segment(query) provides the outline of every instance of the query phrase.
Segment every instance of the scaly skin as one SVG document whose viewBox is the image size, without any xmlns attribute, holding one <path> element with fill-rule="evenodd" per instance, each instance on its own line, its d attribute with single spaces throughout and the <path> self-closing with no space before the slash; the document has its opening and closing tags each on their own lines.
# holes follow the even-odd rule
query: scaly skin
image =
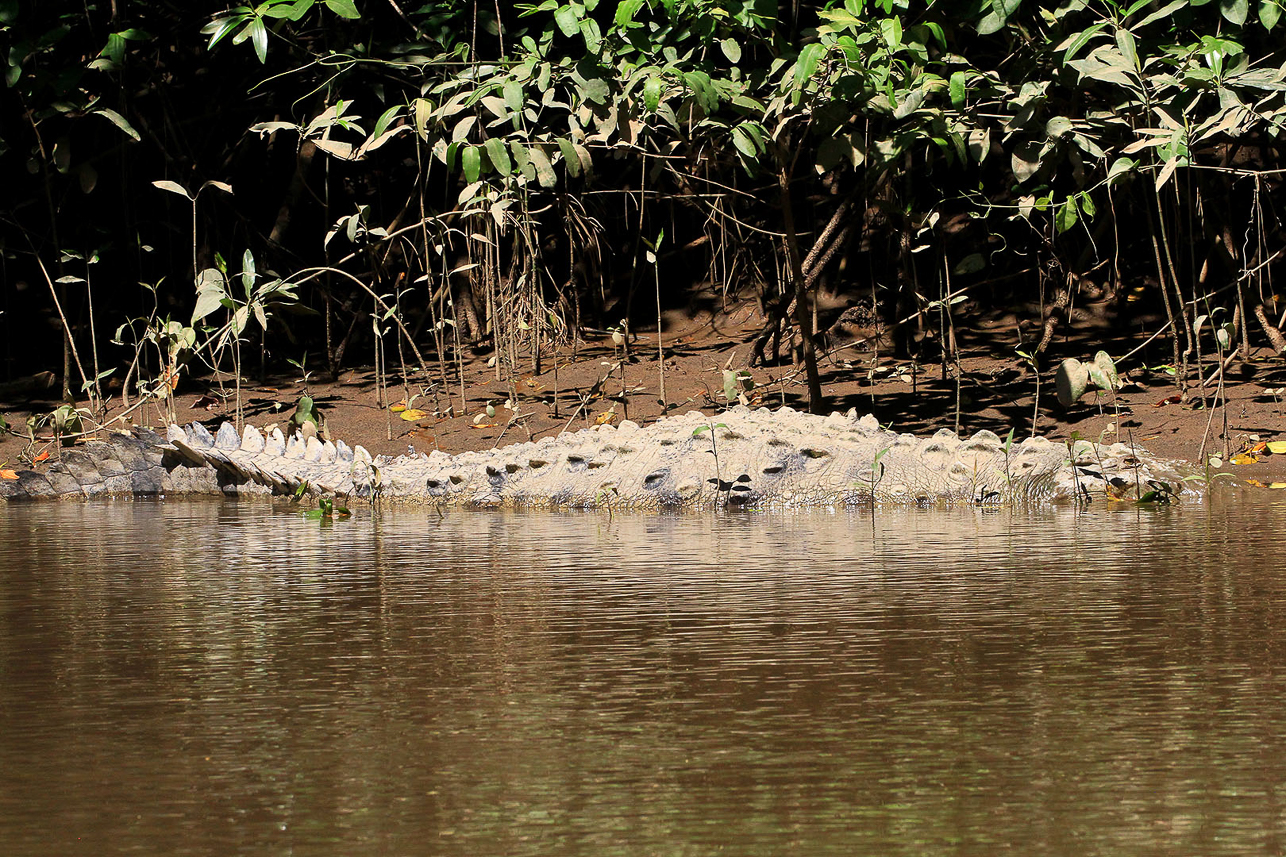
<svg viewBox="0 0 1286 857">
<path fill-rule="evenodd" d="M 644 428 L 627 421 L 489 451 L 373 458 L 363 449 L 296 436 L 287 441 L 277 431 L 266 438 L 249 426 L 240 436 L 226 423 L 213 438 L 201 426 L 170 427 L 167 439 L 142 429 L 68 451 L 44 473 L 23 472 L 18 480 L 0 481 L 0 499 L 106 495 L 289 494 L 306 483 L 308 492 L 320 496 L 397 500 L 438 506 L 644 509 L 732 507 L 750 508 L 831 507 L 872 503 L 925 504 L 1014 504 L 1135 498 L 1163 482 L 1180 496 L 1198 497 L 1202 489 L 1192 468 L 1121 444 L 1103 445 L 1078 440 L 1073 448 L 1038 437 L 1006 447 L 999 437 L 985 430 L 964 441 L 945 429 L 926 439 L 881 429 L 873 417 L 837 414 L 820 418 L 784 408 L 775 412 L 737 407 L 713 418 L 697 412 L 664 419 Z"/>
</svg>

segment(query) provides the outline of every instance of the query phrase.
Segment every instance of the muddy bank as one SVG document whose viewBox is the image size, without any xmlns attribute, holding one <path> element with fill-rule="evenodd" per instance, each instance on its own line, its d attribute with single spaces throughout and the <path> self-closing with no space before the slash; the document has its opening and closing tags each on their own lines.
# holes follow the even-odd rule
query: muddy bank
<svg viewBox="0 0 1286 857">
<path fill-rule="evenodd" d="M 1002 318 L 974 326 L 958 368 L 895 358 L 886 343 L 874 341 L 830 349 L 820 365 L 828 409 L 873 413 L 886 427 L 918 434 L 948 428 L 967 434 L 984 429 L 1021 438 L 1036 430 L 1052 439 L 1087 438 L 1133 442 L 1161 456 L 1197 461 L 1216 454 L 1226 460 L 1222 469 L 1240 478 L 1269 482 L 1286 476 L 1286 456 L 1261 455 L 1257 463 L 1233 466 L 1226 459 L 1263 441 L 1286 439 L 1286 406 L 1278 389 L 1286 386 L 1286 367 L 1273 351 L 1260 350 L 1247 362 L 1232 361 L 1223 382 L 1191 387 L 1185 402 L 1164 370 L 1166 343 L 1160 338 L 1121 364 L 1126 385 L 1115 394 L 1091 393 L 1070 408 L 1061 407 L 1055 397 L 1052 366 L 1041 374 L 1038 413 L 1036 375 L 1016 352 L 1019 331 Z M 662 373 L 654 331 L 618 345 L 609 334 L 589 334 L 575 349 L 568 347 L 534 367 L 529 356 L 520 358 L 516 381 L 498 380 L 485 352 L 464 363 L 463 384 L 452 368 L 446 385 L 433 363 L 429 375 L 393 368 L 382 386 L 372 366 L 353 369 L 326 383 L 280 374 L 263 383 L 242 382 L 243 417 L 253 425 L 286 427 L 300 395 L 311 394 L 332 436 L 362 444 L 376 454 L 438 449 L 450 452 L 484 449 L 622 419 L 647 424 L 662 415 Z M 790 364 L 749 369 L 746 364 L 761 318 L 748 307 L 722 315 L 670 319 L 664 340 L 664 411 L 672 413 L 696 409 L 715 414 L 726 406 L 724 370 L 749 372 L 743 391 L 752 405 L 807 407 L 803 373 Z M 234 385 L 211 378 L 184 379 L 175 396 L 178 421 L 214 424 L 235 415 Z M 21 432 L 30 413 L 46 413 L 58 405 L 57 390 L 15 392 L 0 390 L 0 415 Z M 35 445 L 12 435 L 0 438 L 0 468 L 22 468 L 30 457 L 57 452 L 45 429 Z M 1084 334 L 1059 342 L 1058 355 L 1089 357 L 1100 345 L 1114 354 L 1126 354 L 1132 343 Z M 162 426 L 165 417 L 154 404 L 131 411 L 126 420 L 138 425 Z M 108 420 L 124 411 L 118 392 L 112 397 Z M 1212 361 L 1206 360 L 1205 376 L 1216 375 Z"/>
</svg>

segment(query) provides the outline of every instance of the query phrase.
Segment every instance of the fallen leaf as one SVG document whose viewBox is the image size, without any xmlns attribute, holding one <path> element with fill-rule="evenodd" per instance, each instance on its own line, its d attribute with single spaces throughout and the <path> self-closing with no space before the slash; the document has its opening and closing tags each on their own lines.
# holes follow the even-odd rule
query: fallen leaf
<svg viewBox="0 0 1286 857">
<path fill-rule="evenodd" d="M 1162 407 L 1171 404 L 1179 404 L 1183 401 L 1181 395 L 1175 394 L 1155 403 L 1153 407 Z"/>
<path fill-rule="evenodd" d="M 595 421 L 597 425 L 601 425 L 613 423 L 615 420 L 617 415 L 612 411 L 610 410 L 599 414 Z"/>
<path fill-rule="evenodd" d="M 1272 454 L 1286 454 L 1286 441 L 1273 441 L 1265 443 L 1267 450 Z"/>
<path fill-rule="evenodd" d="M 390 406 L 390 411 L 394 413 L 401 413 L 409 409 L 405 402 L 400 402 Z"/>
<path fill-rule="evenodd" d="M 409 408 L 403 410 L 401 413 L 401 418 L 406 421 L 414 421 L 426 418 L 429 415 L 421 409 Z"/>
<path fill-rule="evenodd" d="M 1244 453 L 1234 454 L 1229 460 L 1232 465 L 1245 465 L 1257 463 L 1260 457 L 1251 453 Z"/>
<path fill-rule="evenodd" d="M 9 480 L 17 480 L 18 478 L 17 473 L 12 470 L 0 470 L 0 479 Z"/>
<path fill-rule="evenodd" d="M 1255 479 L 1249 479 L 1245 481 L 1249 486 L 1265 489 L 1277 490 L 1286 489 L 1286 482 L 1274 482 L 1267 484 Z"/>
<path fill-rule="evenodd" d="M 487 423 L 474 423 L 470 425 L 471 428 L 480 429 L 487 429 L 495 427 L 495 424 Z"/>
<path fill-rule="evenodd" d="M 1263 454 L 1267 449 L 1267 442 L 1256 442 L 1244 451 L 1254 454 Z"/>
<path fill-rule="evenodd" d="M 40 453 L 33 458 L 33 463 L 37 463 L 42 462 L 46 460 L 50 457 L 50 452 L 46 450 Z"/>
<path fill-rule="evenodd" d="M 209 395 L 203 395 L 196 399 L 191 406 L 194 409 L 203 409 L 212 410 L 218 405 L 220 400 L 217 397 Z"/>
</svg>

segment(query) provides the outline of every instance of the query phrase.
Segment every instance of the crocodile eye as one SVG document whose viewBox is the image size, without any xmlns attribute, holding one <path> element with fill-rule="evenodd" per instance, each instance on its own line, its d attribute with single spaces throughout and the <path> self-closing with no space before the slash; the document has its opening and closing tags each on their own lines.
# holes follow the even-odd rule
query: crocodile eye
<svg viewBox="0 0 1286 857">
<path fill-rule="evenodd" d="M 652 473 L 646 476 L 643 483 L 645 488 L 652 489 L 656 489 L 665 479 L 669 474 L 669 470 L 660 470 Z"/>
</svg>

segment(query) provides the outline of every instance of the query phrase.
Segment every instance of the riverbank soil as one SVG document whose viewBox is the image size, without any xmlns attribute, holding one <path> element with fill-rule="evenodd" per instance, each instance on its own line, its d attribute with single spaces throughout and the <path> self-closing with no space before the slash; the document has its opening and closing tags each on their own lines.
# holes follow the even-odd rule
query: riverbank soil
<svg viewBox="0 0 1286 857">
<path fill-rule="evenodd" d="M 1029 312 L 962 319 L 957 325 L 960 365 L 942 366 L 940 349 L 929 339 L 920 342 L 924 363 L 895 355 L 889 335 L 829 342 L 819 363 L 827 410 L 870 412 L 891 429 L 921 434 L 947 427 L 967 435 L 984 428 L 1019 440 L 1036 431 L 1056 441 L 1079 437 L 1137 444 L 1160 456 L 1197 461 L 1215 456 L 1237 481 L 1286 482 L 1286 455 L 1238 454 L 1286 437 L 1286 361 L 1266 347 L 1252 348 L 1250 361 L 1230 360 L 1221 383 L 1214 355 L 1203 357 L 1205 387 L 1193 367 L 1186 401 L 1166 368 L 1173 358 L 1165 335 L 1146 341 L 1164 322 L 1148 314 L 1133 319 L 1128 330 L 1104 307 L 1088 305 L 1066 323 L 1043 357 L 1037 410 L 1037 378 L 1019 352 L 1040 337 Z M 654 328 L 618 344 L 610 333 L 583 332 L 580 343 L 543 356 L 537 367 L 529 354 L 518 355 L 516 381 L 497 380 L 492 350 L 480 349 L 463 364 L 463 384 L 456 366 L 446 366 L 447 384 L 437 361 L 428 354 L 428 369 L 390 367 L 383 386 L 373 366 L 349 369 L 329 381 L 279 374 L 260 381 L 242 379 L 243 419 L 256 426 L 286 428 L 300 395 L 309 394 L 324 417 L 330 437 L 364 445 L 374 453 L 479 450 L 625 419 L 648 425 L 663 414 L 657 338 Z M 724 369 L 750 374 L 742 392 L 753 406 L 807 408 L 807 387 L 784 344 L 782 364 L 747 368 L 763 319 L 753 301 L 707 310 L 669 313 L 663 331 L 665 412 L 679 414 L 696 408 L 712 415 L 726 407 Z M 1057 403 L 1053 371 L 1064 356 L 1088 360 L 1101 348 L 1117 359 L 1125 384 L 1117 393 L 1091 392 L 1067 409 Z M 173 396 L 179 422 L 201 421 L 211 428 L 235 415 L 235 393 L 231 379 L 185 378 Z M 44 387 L 39 377 L 0 387 L 0 415 L 21 434 L 29 415 L 47 413 L 60 404 L 57 388 Z M 33 458 L 58 455 L 49 428 L 37 429 L 37 444 L 13 434 L 0 438 L 0 470 L 27 468 Z M 164 426 L 163 409 L 153 404 L 130 411 L 123 424 Z M 125 410 L 116 389 L 104 420 L 109 424 Z"/>
</svg>

